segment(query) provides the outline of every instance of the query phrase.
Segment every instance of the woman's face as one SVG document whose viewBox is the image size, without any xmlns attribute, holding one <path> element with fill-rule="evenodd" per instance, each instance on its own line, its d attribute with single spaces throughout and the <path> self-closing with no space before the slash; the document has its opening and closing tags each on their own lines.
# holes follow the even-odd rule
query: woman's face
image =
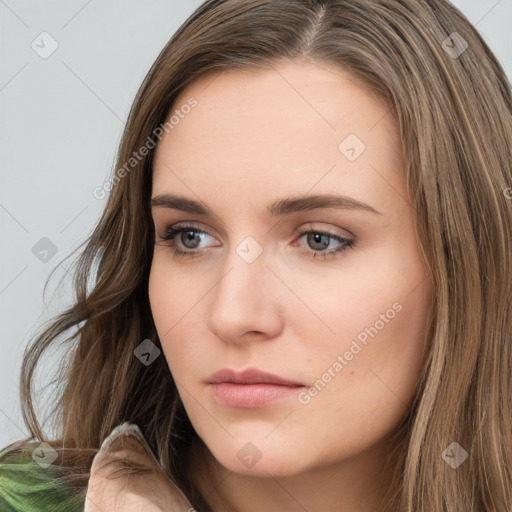
<svg viewBox="0 0 512 512">
<path fill-rule="evenodd" d="M 424 361 L 428 313 L 431 302 L 431 285 L 416 240 L 396 117 L 369 91 L 360 87 L 347 73 L 333 66 L 285 62 L 274 69 L 247 72 L 230 71 L 202 76 L 186 88 L 175 102 L 170 123 L 155 151 L 152 195 L 156 242 L 149 283 L 151 307 L 162 347 L 190 421 L 215 458 L 230 471 L 255 475 L 289 475 L 354 459 L 377 450 L 396 428 L 410 406 Z M 272 384 L 256 374 L 251 382 L 234 384 L 221 375 L 219 384 L 208 383 L 212 375 L 225 368 L 238 373 L 250 368 L 276 375 L 291 385 Z M 186 227 L 170 241 L 162 240 L 169 228 Z M 174 255 L 174 251 L 190 251 L 190 255 Z"/>
</svg>

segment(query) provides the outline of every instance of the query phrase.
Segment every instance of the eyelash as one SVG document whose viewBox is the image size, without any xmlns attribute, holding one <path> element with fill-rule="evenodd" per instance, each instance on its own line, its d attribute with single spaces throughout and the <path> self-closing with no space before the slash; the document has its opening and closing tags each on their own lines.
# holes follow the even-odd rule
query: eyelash
<svg viewBox="0 0 512 512">
<path fill-rule="evenodd" d="M 191 225 L 178 225 L 169 228 L 165 231 L 164 235 L 160 237 L 160 241 L 167 245 L 172 252 L 174 257 L 195 257 L 203 255 L 207 249 L 202 249 L 198 251 L 184 251 L 177 248 L 176 236 L 184 232 L 192 232 L 200 234 L 204 234 L 211 236 L 205 231 L 197 228 Z M 329 252 L 323 251 L 301 250 L 312 258 L 323 257 L 325 261 L 329 256 L 336 256 L 342 253 L 347 249 L 353 247 L 354 240 L 336 235 L 327 231 L 319 230 L 310 230 L 298 231 L 299 238 L 308 234 L 317 234 L 327 236 L 343 244 L 338 248 Z"/>
</svg>

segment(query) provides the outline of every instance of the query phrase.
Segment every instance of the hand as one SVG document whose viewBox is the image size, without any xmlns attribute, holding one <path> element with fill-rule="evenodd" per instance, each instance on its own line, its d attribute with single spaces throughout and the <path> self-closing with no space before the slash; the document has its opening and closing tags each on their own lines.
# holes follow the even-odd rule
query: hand
<svg viewBox="0 0 512 512">
<path fill-rule="evenodd" d="M 85 502 L 84 512 L 196 512 L 186 497 L 169 478 L 154 456 L 141 432 L 136 425 L 126 423 L 116 428 L 102 446 L 100 450 L 93 459 Z M 145 469 L 142 473 L 128 474 L 129 462 L 135 463 Z"/>
</svg>

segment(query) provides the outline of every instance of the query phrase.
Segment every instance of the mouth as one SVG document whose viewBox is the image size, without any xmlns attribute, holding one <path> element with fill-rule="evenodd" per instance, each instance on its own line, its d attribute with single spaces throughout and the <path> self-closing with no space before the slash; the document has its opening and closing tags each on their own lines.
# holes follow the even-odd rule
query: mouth
<svg viewBox="0 0 512 512">
<path fill-rule="evenodd" d="M 296 396 L 301 389 L 305 388 L 304 384 L 253 368 L 247 369 L 241 372 L 226 368 L 211 375 L 207 381 L 208 386 L 214 398 L 220 403 L 229 407 L 244 408 L 259 408 L 281 400 Z"/>
</svg>

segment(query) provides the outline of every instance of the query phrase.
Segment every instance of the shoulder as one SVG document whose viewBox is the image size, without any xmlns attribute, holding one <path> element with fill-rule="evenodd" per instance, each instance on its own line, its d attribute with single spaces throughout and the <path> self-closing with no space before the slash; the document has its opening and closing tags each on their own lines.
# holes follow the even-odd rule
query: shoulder
<svg viewBox="0 0 512 512">
<path fill-rule="evenodd" d="M 23 512 L 46 510 L 54 512 L 83 512 L 84 505 L 82 497 L 73 494 L 70 488 L 60 481 L 54 467 L 50 464 L 41 463 L 37 461 L 37 452 L 31 453 L 41 445 L 37 442 L 29 443 L 17 442 L 0 451 L 0 511 Z"/>
</svg>

